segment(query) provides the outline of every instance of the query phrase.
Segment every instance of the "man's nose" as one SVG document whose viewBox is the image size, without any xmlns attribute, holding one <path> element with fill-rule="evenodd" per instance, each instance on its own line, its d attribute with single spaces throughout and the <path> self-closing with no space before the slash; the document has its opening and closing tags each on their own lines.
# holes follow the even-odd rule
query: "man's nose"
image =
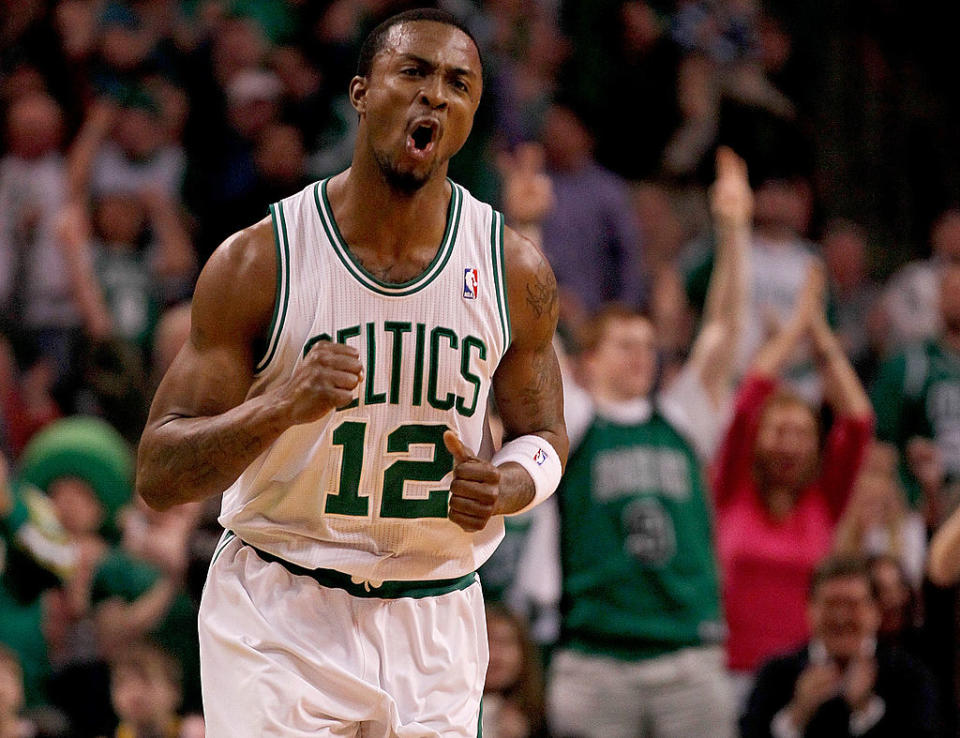
<svg viewBox="0 0 960 738">
<path fill-rule="evenodd" d="M 442 81 L 437 75 L 431 75 L 425 79 L 424 85 L 421 91 L 421 103 L 436 110 L 444 110 L 447 106 L 447 102 Z"/>
</svg>

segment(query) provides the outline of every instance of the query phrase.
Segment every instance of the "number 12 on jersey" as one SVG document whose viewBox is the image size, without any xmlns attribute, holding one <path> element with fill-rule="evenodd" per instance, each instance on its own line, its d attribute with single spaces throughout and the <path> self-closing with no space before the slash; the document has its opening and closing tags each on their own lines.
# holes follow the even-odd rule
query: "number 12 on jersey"
<svg viewBox="0 0 960 738">
<path fill-rule="evenodd" d="M 449 489 L 430 490 L 426 498 L 419 499 L 403 498 L 405 482 L 439 482 L 453 467 L 453 458 L 443 442 L 443 435 L 448 426 L 428 424 L 405 424 L 399 426 L 387 436 L 387 454 L 410 454 L 414 445 L 432 447 L 432 457 L 428 459 L 398 458 L 383 470 L 383 477 L 379 517 L 407 519 L 420 518 L 445 518 L 447 514 Z M 332 443 L 342 448 L 342 460 L 336 494 L 327 493 L 324 512 L 328 514 L 365 517 L 369 515 L 370 497 L 360 496 L 359 491 L 364 462 L 367 421 L 345 420 L 336 427 L 332 434 Z"/>
</svg>

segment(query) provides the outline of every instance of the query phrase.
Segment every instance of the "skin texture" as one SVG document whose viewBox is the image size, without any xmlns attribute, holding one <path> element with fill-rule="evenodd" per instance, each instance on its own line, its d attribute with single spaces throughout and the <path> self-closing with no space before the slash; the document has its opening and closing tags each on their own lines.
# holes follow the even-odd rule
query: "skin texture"
<svg viewBox="0 0 960 738">
<path fill-rule="evenodd" d="M 266 333 L 273 309 L 276 260 L 269 218 L 228 238 L 215 252 L 201 274 L 193 301 L 191 335 L 158 388 L 139 450 L 137 488 L 149 506 L 159 509 L 220 493 L 288 427 L 317 420 L 352 399 L 364 372 L 357 350 L 349 346 L 318 342 L 286 383 L 258 397 L 246 399 L 253 380 L 254 346 Z M 431 21 L 415 21 L 393 27 L 384 49 L 375 57 L 369 76 L 353 78 L 349 94 L 360 120 L 352 167 L 330 181 L 328 192 L 334 215 L 352 252 L 368 271 L 385 280 L 401 283 L 417 275 L 432 261 L 442 237 L 451 190 L 446 178 L 448 160 L 467 140 L 482 90 L 480 59 L 471 39 L 454 27 Z M 557 286 L 550 267 L 533 244 L 506 228 L 504 246 L 513 340 L 494 377 L 493 388 L 508 439 L 534 432 L 549 441 L 565 464 L 567 453 L 559 369 L 551 343 L 558 315 Z M 497 467 L 479 458 L 449 431 L 444 440 L 455 459 L 449 518 L 468 531 L 480 530 L 493 515 L 518 511 L 534 497 L 534 486 L 529 474 L 514 462 Z M 423 122 L 435 130 L 429 150 L 411 152 L 410 133 Z"/>
</svg>

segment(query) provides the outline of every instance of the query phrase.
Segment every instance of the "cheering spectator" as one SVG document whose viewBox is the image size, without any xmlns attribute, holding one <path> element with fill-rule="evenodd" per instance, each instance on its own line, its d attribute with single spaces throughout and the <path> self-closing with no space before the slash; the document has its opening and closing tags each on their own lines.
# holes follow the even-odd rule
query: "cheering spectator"
<svg viewBox="0 0 960 738">
<path fill-rule="evenodd" d="M 935 689 L 927 669 L 906 654 L 876 641 L 880 616 L 867 567 L 861 559 L 827 559 L 817 569 L 812 581 L 807 611 L 812 639 L 798 651 L 769 661 L 760 671 L 741 724 L 742 738 L 759 738 L 868 736 L 872 738 L 931 737 L 941 734 Z"/>
<path fill-rule="evenodd" d="M 884 445 L 874 444 L 856 483 L 849 503 L 837 527 L 835 551 L 838 555 L 855 556 L 891 556 L 907 575 L 910 588 L 919 589 L 923 575 L 926 552 L 926 525 L 921 513 L 908 508 L 896 471 L 896 461 Z"/>
<path fill-rule="evenodd" d="M 194 738 L 203 735 L 201 718 L 195 715 L 182 720 L 177 714 L 181 699 L 181 667 L 171 655 L 149 643 L 129 643 L 112 661 L 110 668 L 110 690 L 113 707 L 120 722 L 115 733 L 115 738 Z"/>
<path fill-rule="evenodd" d="M 895 646 L 924 662 L 927 656 L 925 639 L 919 625 L 918 601 L 915 589 L 911 586 L 900 560 L 890 555 L 882 554 L 867 558 L 872 585 L 880 613 L 880 622 L 878 630 L 878 639 L 888 645 Z"/>
<path fill-rule="evenodd" d="M 824 257 L 835 320 L 835 330 L 842 345 L 861 379 L 872 377 L 884 338 L 882 332 L 883 315 L 878 300 L 880 293 L 878 287 L 870 280 L 867 269 L 868 247 L 865 233 L 858 225 L 850 221 L 836 220 L 827 225 L 822 238 Z"/>
<path fill-rule="evenodd" d="M 960 263 L 948 262 L 939 268 L 939 315 L 942 328 L 937 336 L 911 345 L 889 359 L 881 368 L 872 392 L 878 420 L 878 438 L 896 445 L 907 463 L 903 472 L 910 503 L 926 508 L 929 524 L 936 527 L 960 500 L 960 364 L 955 357 L 960 349 Z"/>
<path fill-rule="evenodd" d="M 752 201 L 744 163 L 729 149 L 718 152 L 717 179 L 711 204 L 721 246 L 703 326 L 685 367 L 666 392 L 654 394 L 656 339 L 649 319 L 616 305 L 599 311 L 586 335 L 582 365 L 589 390 L 579 389 L 565 377 L 565 413 L 572 452 L 556 497 L 560 515 L 560 559 L 562 563 L 561 639 L 551 662 L 548 706 L 552 730 L 563 736 L 647 735 L 676 736 L 733 734 L 734 705 L 719 643 L 723 631 L 708 493 L 701 467 L 720 436 L 720 412 L 732 394 L 733 337 L 737 334 L 745 304 L 744 272 Z"/>
<path fill-rule="evenodd" d="M 183 579 L 187 564 L 187 539 L 192 528 L 194 509 L 189 507 L 167 515 L 128 505 L 132 494 L 133 458 L 131 449 L 112 427 L 97 418 L 74 417 L 54 423 L 35 436 L 23 454 L 20 479 L 50 494 L 57 515 L 78 551 L 77 564 L 48 618 L 47 633 L 58 662 L 66 668 L 59 678 L 65 698 L 72 699 L 90 686 L 99 659 L 119 653 L 131 641 L 150 637 L 175 654 L 189 672 L 185 687 L 186 704 L 194 707 L 199 701 L 199 662 L 196 629 L 196 608 L 184 591 Z M 87 710 L 91 705 L 73 704 L 70 711 Z M 121 545 L 113 544 L 122 533 Z"/>
<path fill-rule="evenodd" d="M 896 349 L 920 340 L 934 340 L 944 327 L 940 310 L 940 299 L 942 272 L 945 265 L 960 262 L 960 210 L 950 209 L 941 214 L 932 226 L 930 237 L 932 255 L 929 259 L 910 262 L 901 268 L 888 282 L 883 298 L 883 305 L 889 326 L 887 344 L 889 348 Z"/>
<path fill-rule="evenodd" d="M 716 462 L 713 476 L 719 557 L 723 576 L 723 591 L 729 628 L 729 662 L 745 692 L 751 674 L 767 656 L 803 642 L 809 634 L 803 614 L 808 580 L 816 564 L 832 547 L 832 533 L 850 495 L 872 433 L 873 415 L 868 398 L 826 321 L 823 308 L 824 290 L 822 270 L 812 270 L 788 323 L 761 349 L 738 394 L 734 418 Z M 778 388 L 779 375 L 804 336 L 811 336 L 829 402 L 835 418 L 822 453 L 819 448 L 818 423 L 815 411 L 795 395 Z"/>
<path fill-rule="evenodd" d="M 49 357 L 59 379 L 69 374 L 77 342 L 80 316 L 70 285 L 69 271 L 57 240 L 56 221 L 66 197 L 66 168 L 59 149 L 63 131 L 62 113 L 57 103 L 46 94 L 34 92 L 20 97 L 9 108 L 6 118 L 8 152 L 0 162 L 0 304 L 6 317 L 19 324 L 35 341 L 42 355 Z"/>
<path fill-rule="evenodd" d="M 757 190 L 750 260 L 751 268 L 748 291 L 752 298 L 745 325 L 738 342 L 737 367 L 738 376 L 745 372 L 770 331 L 771 324 L 785 323 L 792 313 L 809 274 L 819 263 L 812 243 L 804 238 L 810 218 L 810 190 L 806 182 L 800 178 L 784 179 L 769 175 L 762 178 Z M 706 285 L 713 267 L 713 258 L 708 239 L 700 238 L 688 245 L 682 262 L 686 263 L 688 296 L 695 307 L 703 304 Z M 820 396 L 816 374 L 809 365 L 809 356 L 792 354 L 783 369 L 792 387 L 809 399 Z"/>
</svg>

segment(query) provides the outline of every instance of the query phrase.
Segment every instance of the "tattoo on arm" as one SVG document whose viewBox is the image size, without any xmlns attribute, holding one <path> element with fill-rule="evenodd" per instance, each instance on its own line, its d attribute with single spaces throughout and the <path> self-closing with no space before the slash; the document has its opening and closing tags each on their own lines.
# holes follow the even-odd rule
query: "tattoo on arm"
<svg viewBox="0 0 960 738">
<path fill-rule="evenodd" d="M 264 440 L 243 428 L 238 428 L 232 433 L 211 433 L 192 428 L 187 431 L 179 445 L 159 446 L 158 451 L 158 462 L 169 475 L 179 479 L 179 487 L 184 488 L 204 487 L 219 480 L 229 482 L 225 480 L 238 465 L 238 461 L 255 458 L 263 448 Z M 177 422 L 190 422 L 187 418 Z"/>
<path fill-rule="evenodd" d="M 541 259 L 533 279 L 526 283 L 526 300 L 538 319 L 545 315 L 553 317 L 557 314 L 559 304 L 557 287 L 550 268 L 545 260 Z"/>
<path fill-rule="evenodd" d="M 173 416 L 153 428 L 142 438 L 138 468 L 138 487 L 145 498 L 169 504 L 177 504 L 206 497 L 223 491 L 232 484 L 253 460 L 275 439 L 277 432 L 252 422 L 246 408 L 235 408 L 221 415 L 210 417 L 195 417 Z"/>
<path fill-rule="evenodd" d="M 558 400 L 562 395 L 562 381 L 555 355 L 552 350 L 538 354 L 533 358 L 530 370 L 530 383 L 519 390 L 515 395 L 500 403 L 507 405 L 501 409 L 510 434 L 520 435 L 534 431 L 550 429 L 562 422 Z"/>
</svg>

